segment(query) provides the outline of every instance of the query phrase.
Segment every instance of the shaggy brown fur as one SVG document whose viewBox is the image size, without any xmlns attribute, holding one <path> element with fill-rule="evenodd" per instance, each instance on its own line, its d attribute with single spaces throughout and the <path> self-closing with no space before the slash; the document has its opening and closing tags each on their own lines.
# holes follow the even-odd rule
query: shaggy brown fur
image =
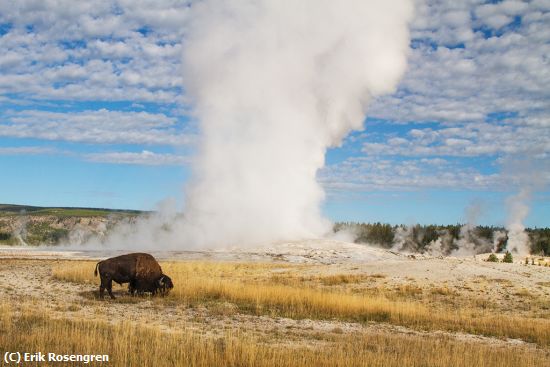
<svg viewBox="0 0 550 367">
<path fill-rule="evenodd" d="M 102 299 L 106 288 L 111 298 L 115 298 L 112 293 L 112 280 L 119 284 L 125 283 L 129 283 L 129 290 L 131 294 L 137 293 L 150 292 L 155 294 L 159 286 L 158 282 L 163 276 L 162 269 L 152 255 L 145 253 L 132 253 L 111 258 L 101 261 L 96 266 L 95 273 L 96 277 L 99 271 L 101 282 L 99 293 Z"/>
</svg>

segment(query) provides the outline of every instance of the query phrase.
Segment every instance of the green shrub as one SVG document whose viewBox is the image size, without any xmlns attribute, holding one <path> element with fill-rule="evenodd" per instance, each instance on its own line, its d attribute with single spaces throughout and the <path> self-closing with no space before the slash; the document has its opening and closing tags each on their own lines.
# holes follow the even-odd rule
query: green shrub
<svg viewBox="0 0 550 367">
<path fill-rule="evenodd" d="M 504 254 L 503 262 L 506 263 L 513 263 L 513 258 L 511 253 L 507 251 L 505 255 Z"/>
<path fill-rule="evenodd" d="M 497 262 L 499 261 L 497 256 L 493 253 L 492 252 L 486 260 L 488 262 Z"/>
</svg>

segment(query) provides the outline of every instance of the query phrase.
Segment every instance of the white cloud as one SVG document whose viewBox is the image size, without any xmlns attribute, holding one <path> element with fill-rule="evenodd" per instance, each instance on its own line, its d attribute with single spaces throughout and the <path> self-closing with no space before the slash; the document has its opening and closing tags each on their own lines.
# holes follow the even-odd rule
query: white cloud
<svg viewBox="0 0 550 367">
<path fill-rule="evenodd" d="M 529 6 L 527 2 L 521 1 L 506 0 L 498 3 L 492 4 L 485 4 L 478 6 L 475 10 L 475 14 L 480 18 L 484 19 L 496 16 L 503 15 L 511 16 L 522 15 L 526 10 L 527 12 Z"/>
<path fill-rule="evenodd" d="M 415 47 L 410 53 L 408 71 L 395 94 L 376 100 L 368 110 L 370 116 L 404 123 L 424 121 L 435 123 L 431 128 L 413 126 L 404 137 L 389 134 L 381 139 L 364 134 L 362 152 L 381 161 L 377 166 L 359 159 L 341 169 L 333 167 L 326 169 L 338 180 L 324 182 L 328 186 L 348 183 L 349 187 L 381 187 L 388 185 L 419 187 L 440 187 L 453 184 L 463 187 L 487 185 L 495 177 L 479 175 L 475 169 L 457 168 L 454 175 L 436 169 L 450 166 L 442 157 L 490 157 L 496 160 L 507 155 L 544 158 L 550 156 L 550 70 L 547 65 L 550 48 L 550 4 L 547 0 L 509 1 L 489 5 L 483 0 L 418 0 L 411 30 Z M 190 1 L 114 0 L 99 0 L 92 2 L 19 0 L 15 2 L 0 2 L 0 24 L 12 24 L 11 30 L 0 36 L 0 107 L 0 137 L 12 137 L 92 143 L 170 144 L 175 145 L 187 144 L 194 139 L 175 118 L 159 113 L 110 111 L 106 110 L 60 113 L 38 111 L 32 107 L 20 112 L 8 111 L 5 106 L 58 103 L 69 101 L 132 101 L 135 109 L 143 110 L 147 102 L 170 105 L 183 100 L 180 75 L 181 43 L 186 31 Z M 126 163 L 143 161 L 178 162 L 182 157 L 153 153 L 153 158 L 144 153 L 98 153 L 85 159 Z M 35 154 L 40 154 L 40 147 L 2 148 L 0 154 Z M 394 156 L 406 157 L 410 161 L 405 165 L 391 161 Z M 508 114 L 495 120 L 493 115 Z"/>
<path fill-rule="evenodd" d="M 93 153 L 85 155 L 85 159 L 92 162 L 121 164 L 144 165 L 181 165 L 189 163 L 189 159 L 187 157 L 173 154 L 160 154 L 145 150 L 139 153 L 133 152 L 117 152 Z"/>
<path fill-rule="evenodd" d="M 550 121 L 550 108 L 547 102 L 550 98 L 550 74 L 547 63 L 547 56 L 550 52 L 550 29 L 547 25 L 550 20 L 550 13 L 540 11 L 540 4 L 510 1 L 483 5 L 481 1 L 427 1 L 418 3 L 417 14 L 412 31 L 414 48 L 409 59 L 409 69 L 397 92 L 391 96 L 379 98 L 369 111 L 371 116 L 404 122 L 415 121 L 430 121 L 451 124 L 457 122 L 483 122 L 490 114 L 503 111 L 516 112 L 518 119 L 527 120 L 536 113 L 538 120 Z M 522 16 L 521 22 L 510 28 L 504 27 L 501 34 L 497 28 L 513 21 L 515 16 Z M 483 25 L 493 34 L 489 37 L 480 30 Z M 477 15 L 467 18 L 464 12 L 473 12 Z"/>
<path fill-rule="evenodd" d="M 181 100 L 180 60 L 181 44 L 187 26 L 190 1 L 100 1 L 76 4 L 72 1 L 22 1 L 0 4 L 0 23 L 12 23 L 13 28 L 0 38 L 0 69 L 0 94 L 18 94 L 28 98 L 72 100 L 124 100 L 173 103 Z M 372 116 L 401 121 L 419 121 L 457 122 L 482 121 L 488 114 L 505 108 L 527 118 L 537 111 L 544 110 L 538 120 L 548 121 L 548 106 L 550 77 L 545 59 L 549 52 L 550 29 L 546 26 L 550 20 L 548 5 L 545 1 L 506 1 L 496 4 L 487 4 L 480 0 L 450 1 L 418 0 L 416 14 L 412 27 L 413 38 L 421 41 L 411 53 L 408 72 L 397 94 L 377 100 L 369 111 Z M 500 27 L 516 16 L 522 16 L 521 27 L 505 31 L 502 35 L 486 38 L 478 28 L 495 16 L 492 27 Z M 28 32 L 24 26 L 33 24 L 33 32 Z M 450 48 L 463 43 L 465 48 Z"/>
<path fill-rule="evenodd" d="M 497 190 L 505 188 L 504 182 L 499 174 L 483 174 L 475 169 L 461 166 L 455 163 L 442 159 L 407 159 L 398 161 L 390 159 L 384 159 L 377 157 L 351 157 L 340 163 L 328 166 L 319 172 L 318 177 L 319 182 L 330 192 L 351 191 L 395 190 L 446 189 Z"/>
<path fill-rule="evenodd" d="M 484 19 L 484 23 L 493 28 L 498 29 L 512 22 L 514 18 L 501 14 L 496 14 L 491 16 Z"/>
<path fill-rule="evenodd" d="M 31 146 L 23 146 L 21 147 L 0 147 L 0 155 L 34 155 L 51 154 L 60 153 L 57 149 L 49 147 Z"/>
<path fill-rule="evenodd" d="M 15 2 L 0 2 L 0 24 L 11 24 L 11 29 L 0 37 L 0 47 L 3 51 L 0 57 L 0 94 L 20 94 L 23 98 L 73 100 L 125 100 L 170 103 L 178 102 L 181 94 L 181 82 L 179 77 L 180 53 L 189 1 L 95 1 L 90 3 L 69 1 L 48 1 L 40 2 L 23 0 Z"/>
<path fill-rule="evenodd" d="M 175 145 L 189 144 L 193 139 L 193 133 L 182 133 L 182 128 L 176 119 L 160 113 L 111 111 L 105 109 L 76 112 L 69 112 L 63 113 L 33 110 L 29 110 L 14 112 L 7 112 L 0 116 L 0 137 L 35 138 L 49 140 L 94 143 L 102 144 L 107 143 Z"/>
<path fill-rule="evenodd" d="M 550 135 L 546 126 L 504 125 L 485 123 L 470 123 L 458 126 L 435 129 L 431 128 L 415 129 L 408 130 L 407 138 L 398 138 L 390 136 L 383 136 L 383 141 L 368 141 L 368 135 L 361 151 L 369 155 L 402 156 L 408 157 L 421 156 L 450 156 L 461 157 L 514 155 L 539 157 L 550 156 Z"/>
<path fill-rule="evenodd" d="M 395 138 L 391 138 L 388 140 L 388 144 L 393 146 L 397 146 L 403 144 L 408 143 L 407 139 L 396 137 Z"/>
</svg>

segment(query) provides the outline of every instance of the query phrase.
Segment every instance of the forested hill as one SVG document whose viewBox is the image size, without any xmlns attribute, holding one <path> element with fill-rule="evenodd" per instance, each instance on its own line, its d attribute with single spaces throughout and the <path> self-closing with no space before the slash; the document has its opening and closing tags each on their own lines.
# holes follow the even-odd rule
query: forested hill
<svg viewBox="0 0 550 367">
<path fill-rule="evenodd" d="M 0 204 L 0 245 L 19 246 L 56 245 L 66 243 L 76 244 L 81 243 L 92 237 L 104 237 L 112 227 L 121 221 L 130 222 L 134 221 L 137 216 L 148 213 L 143 211 L 97 208 L 67 207 L 44 207 L 8 204 Z"/>
<path fill-rule="evenodd" d="M 113 214 L 121 214 L 138 215 L 144 212 L 136 210 L 118 209 L 95 208 L 75 207 L 45 207 L 11 204 L 0 204 L 0 216 L 4 215 L 43 215 L 66 216 L 107 216 Z"/>
</svg>

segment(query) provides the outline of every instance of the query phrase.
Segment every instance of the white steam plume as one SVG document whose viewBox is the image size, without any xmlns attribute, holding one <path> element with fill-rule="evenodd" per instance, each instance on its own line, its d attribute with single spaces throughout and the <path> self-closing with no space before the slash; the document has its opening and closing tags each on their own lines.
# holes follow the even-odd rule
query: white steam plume
<svg viewBox="0 0 550 367">
<path fill-rule="evenodd" d="M 331 229 L 319 210 L 325 194 L 316 180 L 316 173 L 324 164 L 326 148 L 339 145 L 343 137 L 353 129 L 361 129 L 369 100 L 379 95 L 392 92 L 406 68 L 406 57 L 409 44 L 408 22 L 412 15 L 412 2 L 408 0 L 304 0 L 291 2 L 276 0 L 236 0 L 222 1 L 206 0 L 192 6 L 191 20 L 184 44 L 183 70 L 185 90 L 201 128 L 200 149 L 194 165 L 194 178 L 188 187 L 183 235 L 190 243 L 202 245 L 235 244 L 319 236 Z"/>
<path fill-rule="evenodd" d="M 512 196 L 507 199 L 508 212 L 509 216 L 506 227 L 508 234 L 507 250 L 522 255 L 527 255 L 530 253 L 529 244 L 529 237 L 525 230 L 524 221 L 529 212 L 528 200 L 530 199 L 530 189 L 524 186 L 516 195 Z"/>
<path fill-rule="evenodd" d="M 450 254 L 452 256 L 463 257 L 491 251 L 493 247 L 493 242 L 488 239 L 480 237 L 476 233 L 476 225 L 483 214 L 485 210 L 485 203 L 477 198 L 469 203 L 469 205 L 465 208 L 466 222 L 460 229 L 458 239 L 452 241 L 455 248 Z"/>
<path fill-rule="evenodd" d="M 180 219 L 176 209 L 176 204 L 174 200 L 167 199 L 157 204 L 156 210 L 146 215 L 135 217 L 131 217 L 124 220 L 119 219 L 111 230 L 107 230 L 100 235 L 91 236 L 85 239 L 81 245 L 76 242 L 71 242 L 67 248 L 82 248 L 94 249 L 107 248 L 110 250 L 121 250 L 125 249 L 142 250 L 163 250 L 176 249 L 180 243 L 175 236 L 177 229 L 180 224 Z"/>
<path fill-rule="evenodd" d="M 530 240 L 525 228 L 524 222 L 529 212 L 532 195 L 545 189 L 550 183 L 550 161 L 545 153 L 538 155 L 534 155 L 521 158 L 505 158 L 503 168 L 503 178 L 507 180 L 519 189 L 517 193 L 507 198 L 506 202 L 508 215 L 506 227 L 508 233 L 507 250 L 522 255 L 528 255 L 530 252 Z"/>
<path fill-rule="evenodd" d="M 408 226 L 399 226 L 395 228 L 394 238 L 391 250 L 401 252 L 415 252 L 418 246 L 415 243 L 413 233 L 414 225 L 410 225 Z"/>
<path fill-rule="evenodd" d="M 26 215 L 26 210 L 21 210 L 20 215 L 17 219 L 16 227 L 15 228 L 13 232 L 13 237 L 17 240 L 19 245 L 24 246 L 29 246 L 26 242 L 25 240 L 27 235 L 27 229 L 26 229 L 28 221 L 28 217 Z"/>
</svg>

